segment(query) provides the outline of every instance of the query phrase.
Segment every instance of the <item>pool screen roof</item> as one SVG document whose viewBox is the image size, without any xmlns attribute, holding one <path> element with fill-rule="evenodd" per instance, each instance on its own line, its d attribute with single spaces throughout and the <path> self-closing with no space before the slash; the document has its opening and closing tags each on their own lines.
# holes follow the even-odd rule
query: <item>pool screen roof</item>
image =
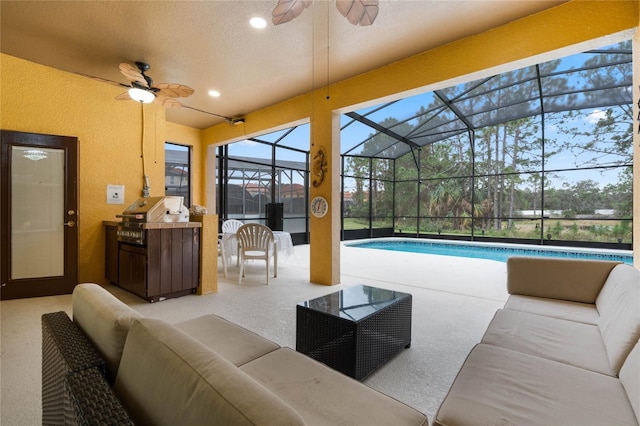
<svg viewBox="0 0 640 426">
<path fill-rule="evenodd" d="M 632 103 L 632 60 L 631 41 L 626 41 L 618 44 L 535 65 L 490 77 L 347 113 L 342 121 L 342 155 L 391 159 L 399 158 L 412 150 L 464 133 L 468 133 L 486 127 L 545 114 L 598 108 L 603 109 Z M 366 139 L 357 139 L 346 135 L 366 134 Z"/>
</svg>

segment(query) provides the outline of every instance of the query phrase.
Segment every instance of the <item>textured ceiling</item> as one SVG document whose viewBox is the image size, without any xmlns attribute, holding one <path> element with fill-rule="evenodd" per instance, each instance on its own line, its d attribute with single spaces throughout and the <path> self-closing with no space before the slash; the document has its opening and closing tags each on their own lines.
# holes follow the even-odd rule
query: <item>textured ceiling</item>
<svg viewBox="0 0 640 426">
<path fill-rule="evenodd" d="M 372 26 L 364 27 L 353 26 L 337 12 L 334 1 L 315 0 L 314 5 L 291 22 L 277 26 L 270 24 L 271 11 L 278 0 L 258 1 L 2 1 L 0 5 L 0 48 L 3 53 L 63 70 L 127 84 L 117 67 L 120 62 L 144 61 L 152 65 L 148 73 L 156 83 L 183 83 L 195 89 L 195 94 L 182 101 L 184 105 L 206 112 L 232 117 L 240 116 L 334 82 L 368 71 L 423 51 L 521 18 L 564 2 L 547 0 L 468 1 L 380 0 L 379 16 Z M 167 110 L 168 121 L 196 128 L 206 128 L 221 122 L 219 117 L 188 109 Z M 247 24 L 252 16 L 262 16 L 270 22 L 264 30 L 255 30 Z M 213 88 L 222 95 L 214 99 L 206 93 Z"/>
</svg>

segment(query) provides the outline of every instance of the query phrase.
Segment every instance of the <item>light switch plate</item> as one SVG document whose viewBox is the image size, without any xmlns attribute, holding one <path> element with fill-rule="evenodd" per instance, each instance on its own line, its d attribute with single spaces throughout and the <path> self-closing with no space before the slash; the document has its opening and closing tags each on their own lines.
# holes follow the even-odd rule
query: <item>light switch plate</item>
<svg viewBox="0 0 640 426">
<path fill-rule="evenodd" d="M 125 194 L 125 189 L 124 185 L 107 185 L 107 204 L 124 204 Z"/>
</svg>

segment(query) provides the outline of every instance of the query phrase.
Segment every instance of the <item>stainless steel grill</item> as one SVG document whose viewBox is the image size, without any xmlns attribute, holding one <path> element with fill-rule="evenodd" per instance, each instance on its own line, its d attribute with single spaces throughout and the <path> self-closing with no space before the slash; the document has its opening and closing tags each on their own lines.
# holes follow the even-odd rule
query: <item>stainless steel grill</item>
<svg viewBox="0 0 640 426">
<path fill-rule="evenodd" d="M 179 196 L 166 196 L 164 197 L 145 197 L 137 200 L 124 210 L 122 214 L 115 216 L 122 219 L 118 226 L 117 235 L 119 241 L 132 244 L 143 245 L 146 243 L 146 232 L 145 225 L 149 223 L 164 223 L 189 222 L 189 211 L 183 204 L 183 197 Z"/>
</svg>

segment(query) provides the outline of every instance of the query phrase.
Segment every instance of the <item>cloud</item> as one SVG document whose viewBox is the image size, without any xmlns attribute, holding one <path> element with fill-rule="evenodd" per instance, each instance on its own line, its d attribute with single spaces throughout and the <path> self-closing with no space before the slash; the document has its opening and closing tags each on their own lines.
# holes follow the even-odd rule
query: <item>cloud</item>
<svg viewBox="0 0 640 426">
<path fill-rule="evenodd" d="M 591 124 L 595 124 L 602 119 L 606 118 L 606 116 L 607 112 L 605 111 L 599 110 L 597 109 L 595 110 L 585 117 L 585 120 Z"/>
</svg>

